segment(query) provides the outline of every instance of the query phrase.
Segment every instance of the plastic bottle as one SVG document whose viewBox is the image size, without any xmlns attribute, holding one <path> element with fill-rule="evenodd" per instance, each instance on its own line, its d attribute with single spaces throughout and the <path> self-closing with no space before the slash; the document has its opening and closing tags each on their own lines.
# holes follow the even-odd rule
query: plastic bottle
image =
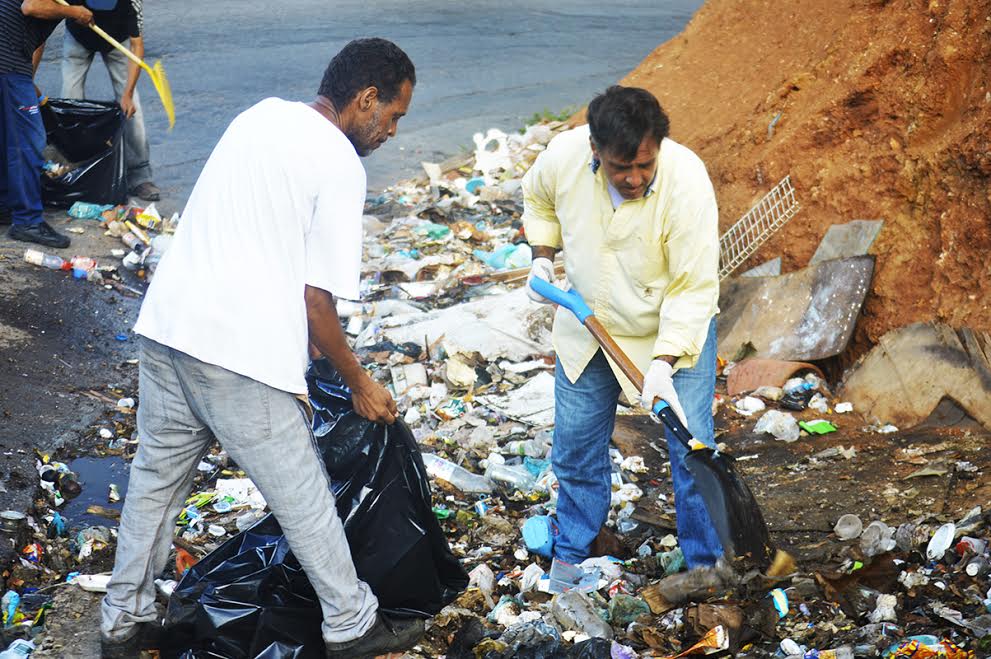
<svg viewBox="0 0 991 659">
<path fill-rule="evenodd" d="M 457 465 L 434 454 L 424 453 L 422 457 L 428 473 L 432 476 L 447 481 L 464 493 L 492 493 L 492 484 L 486 477 L 473 473 Z"/>
<path fill-rule="evenodd" d="M 35 648 L 34 642 L 23 639 L 17 639 L 5 650 L 0 653 L 0 659 L 19 659 L 30 656 Z"/>
<path fill-rule="evenodd" d="M 95 271 L 97 264 L 95 260 L 89 257 L 76 256 L 71 259 L 70 266 L 73 272 L 73 276 L 78 279 L 84 279 L 88 277 L 91 272 Z"/>
<path fill-rule="evenodd" d="M 517 489 L 523 491 L 528 491 L 534 488 L 536 480 L 530 472 L 525 467 L 501 464 L 490 463 L 486 469 L 485 474 L 485 478 L 493 482 L 500 484 L 509 489 Z"/>
<path fill-rule="evenodd" d="M 513 455 L 524 456 L 534 458 L 545 458 L 550 450 L 550 443 L 545 441 L 540 435 L 532 439 L 511 441 L 506 444 L 506 453 Z"/>
<path fill-rule="evenodd" d="M 55 270 L 64 270 L 68 269 L 68 265 L 65 260 L 58 256 L 44 253 L 39 250 L 29 249 L 24 252 L 24 260 L 29 263 L 39 266 Z"/>
<path fill-rule="evenodd" d="M 145 243 L 132 232 L 128 231 L 121 236 L 122 242 L 133 251 L 139 254 L 144 251 L 146 247 Z"/>
<path fill-rule="evenodd" d="M 127 269 L 131 271 L 137 270 L 142 264 L 142 259 L 139 252 L 135 251 L 130 251 L 122 260 L 122 265 Z"/>
<path fill-rule="evenodd" d="M 551 604 L 551 613 L 554 618 L 564 629 L 582 632 L 592 637 L 611 639 L 613 635 L 611 627 L 598 615 L 594 606 L 588 596 L 577 590 L 570 590 L 554 597 Z"/>
</svg>

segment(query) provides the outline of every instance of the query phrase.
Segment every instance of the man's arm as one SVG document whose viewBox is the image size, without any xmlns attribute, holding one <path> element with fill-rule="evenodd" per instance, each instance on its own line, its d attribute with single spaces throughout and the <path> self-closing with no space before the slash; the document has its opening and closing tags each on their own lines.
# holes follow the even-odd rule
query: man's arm
<svg viewBox="0 0 991 659">
<path fill-rule="evenodd" d="M 128 78 L 120 100 L 120 104 L 125 117 L 130 118 L 135 114 L 136 110 L 133 100 L 133 95 L 141 70 L 140 66 L 131 60 L 128 60 Z M 143 37 L 139 36 L 132 36 L 129 41 L 129 48 L 133 54 L 143 59 L 144 55 Z"/>
<path fill-rule="evenodd" d="M 91 25 L 93 21 L 92 11 L 81 5 L 73 6 L 65 6 L 57 3 L 53 0 L 24 0 L 21 4 L 21 12 L 26 16 L 46 20 L 58 20 L 65 19 L 74 20 L 83 25 Z"/>
<path fill-rule="evenodd" d="M 654 346 L 654 355 L 680 367 L 692 367 L 703 348 L 710 320 L 717 310 L 719 290 L 718 271 L 719 254 L 718 213 L 715 195 L 705 170 L 700 164 L 694 187 L 675 202 L 670 229 L 665 241 L 664 250 L 671 278 L 663 296 L 660 312 L 659 335 Z"/>
<path fill-rule="evenodd" d="M 354 408 L 359 415 L 375 422 L 390 424 L 394 422 L 398 414 L 396 403 L 386 389 L 371 379 L 350 349 L 338 316 L 333 295 L 324 290 L 307 285 L 305 289 L 305 296 L 310 342 L 320 352 L 328 358 L 351 389 Z"/>
<path fill-rule="evenodd" d="M 33 74 L 36 74 L 41 62 L 43 55 L 45 47 L 43 42 L 34 52 L 32 56 Z M 39 94 L 40 96 L 40 89 Z"/>
<path fill-rule="evenodd" d="M 531 245 L 532 253 L 533 258 L 546 258 L 553 261 L 558 251 L 561 251 L 557 248 L 543 245 Z"/>
</svg>

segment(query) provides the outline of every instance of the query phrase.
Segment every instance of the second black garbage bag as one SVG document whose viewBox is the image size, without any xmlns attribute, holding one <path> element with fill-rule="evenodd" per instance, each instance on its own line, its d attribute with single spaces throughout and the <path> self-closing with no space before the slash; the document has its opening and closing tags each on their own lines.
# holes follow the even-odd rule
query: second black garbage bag
<svg viewBox="0 0 991 659">
<path fill-rule="evenodd" d="M 391 426 L 371 423 L 353 412 L 349 392 L 329 364 L 323 361 L 312 364 L 307 376 L 316 442 L 325 462 L 358 575 L 371 586 L 383 610 L 406 616 L 432 617 L 467 586 L 468 576 L 451 550 L 432 511 L 429 482 L 415 439 L 401 419 Z M 184 575 L 169 602 L 163 656 L 202 659 L 220 657 L 266 659 L 322 657 L 321 612 L 315 594 L 282 535 L 276 519 L 269 515 L 201 560 Z"/>
<path fill-rule="evenodd" d="M 50 99 L 41 109 L 47 137 L 45 156 L 56 169 L 48 170 L 42 178 L 42 195 L 45 203 L 60 206 L 69 206 L 78 201 L 102 204 L 118 204 L 127 200 L 124 133 L 124 117 L 118 103 L 67 99 Z"/>
</svg>

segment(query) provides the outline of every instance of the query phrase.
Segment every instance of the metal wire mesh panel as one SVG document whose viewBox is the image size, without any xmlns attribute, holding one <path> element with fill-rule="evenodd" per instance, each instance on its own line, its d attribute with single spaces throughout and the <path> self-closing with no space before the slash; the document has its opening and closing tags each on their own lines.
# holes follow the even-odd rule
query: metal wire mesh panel
<svg viewBox="0 0 991 659">
<path fill-rule="evenodd" d="M 719 275 L 720 281 L 730 275 L 751 256 L 781 227 L 796 214 L 800 207 L 796 199 L 790 176 L 786 176 L 752 208 L 720 237 L 720 259 L 721 265 Z"/>
</svg>

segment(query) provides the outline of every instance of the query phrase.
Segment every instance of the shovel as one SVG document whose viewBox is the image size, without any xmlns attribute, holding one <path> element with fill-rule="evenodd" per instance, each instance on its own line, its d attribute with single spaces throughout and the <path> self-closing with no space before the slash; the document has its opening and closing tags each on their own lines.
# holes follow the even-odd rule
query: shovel
<svg viewBox="0 0 991 659">
<path fill-rule="evenodd" d="M 767 527 L 760 509 L 750 489 L 736 471 L 732 456 L 709 447 L 694 438 L 665 400 L 657 399 L 651 410 L 665 425 L 674 437 L 688 449 L 684 464 L 693 477 L 729 561 L 741 561 L 764 570 L 771 564 L 772 549 Z M 550 283 L 534 277 L 529 285 L 538 293 L 547 299 L 570 310 L 595 338 L 603 349 L 638 390 L 643 389 L 643 375 L 611 337 L 576 290 L 563 291 Z"/>
<path fill-rule="evenodd" d="M 164 68 L 160 60 L 155 62 L 153 66 L 146 64 L 144 60 L 138 57 L 98 26 L 91 23 L 90 28 L 113 47 L 147 72 L 150 79 L 159 96 L 168 119 L 170 131 L 175 125 L 175 109 L 170 85 L 165 74 Z M 66 0 L 55 0 L 59 5 L 70 6 Z"/>
</svg>

